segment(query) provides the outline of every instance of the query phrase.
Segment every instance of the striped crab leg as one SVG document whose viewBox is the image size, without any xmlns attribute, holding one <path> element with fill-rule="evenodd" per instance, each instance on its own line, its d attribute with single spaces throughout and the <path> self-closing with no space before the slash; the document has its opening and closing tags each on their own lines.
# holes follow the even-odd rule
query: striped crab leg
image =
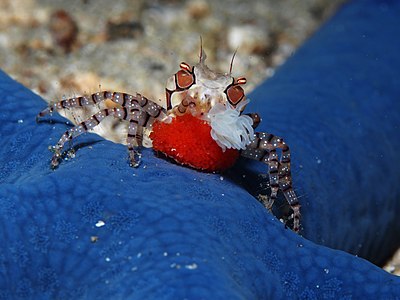
<svg viewBox="0 0 400 300">
<path fill-rule="evenodd" d="M 268 133 L 257 132 L 253 141 L 246 149 L 241 152 L 241 155 L 245 157 L 261 161 L 268 165 L 269 169 L 268 168 L 271 192 L 270 196 L 262 195 L 259 196 L 263 204 L 269 209 L 271 209 L 273 204 L 276 199 L 278 191 L 281 190 L 284 195 L 286 200 L 293 211 L 293 230 L 298 233 L 300 229 L 300 205 L 297 197 L 292 187 L 292 182 L 290 164 L 290 149 L 283 139 L 272 134 Z M 280 159 L 278 159 L 277 149 L 280 149 L 282 153 Z"/>
<path fill-rule="evenodd" d="M 119 108 L 112 108 L 108 109 L 104 109 L 96 113 L 86 120 L 64 132 L 58 142 L 53 148 L 54 153 L 51 162 L 51 168 L 53 169 L 57 168 L 63 155 L 63 151 L 65 143 L 88 131 L 92 129 L 99 124 L 102 120 L 108 116 L 113 116 L 118 119 L 125 120 L 128 118 L 128 113 L 126 108 L 121 109 Z"/>
<path fill-rule="evenodd" d="M 140 163 L 141 154 L 137 148 L 142 146 L 143 138 L 143 129 L 146 128 L 151 127 L 154 121 L 159 118 L 164 119 L 166 116 L 166 110 L 160 106 L 152 102 L 150 104 L 146 104 L 146 106 L 141 108 L 136 107 L 131 109 L 130 114 L 128 130 L 127 139 L 127 145 L 129 153 L 130 166 L 134 167 L 138 167 Z"/>
<path fill-rule="evenodd" d="M 110 99 L 122 107 L 103 109 L 79 124 L 65 132 L 61 137 L 57 144 L 53 147 L 54 153 L 51 163 L 53 169 L 57 167 L 62 156 L 65 143 L 82 134 L 92 129 L 99 124 L 102 120 L 108 116 L 113 116 L 118 119 L 123 120 L 128 120 L 129 122 L 127 141 L 130 159 L 130 165 L 134 167 L 138 167 L 140 160 L 140 152 L 136 149 L 142 145 L 143 128 L 151 126 L 155 119 L 160 117 L 162 118 L 166 116 L 165 109 L 137 93 L 135 96 L 124 93 L 112 92 L 104 91 L 104 92 L 92 94 L 90 97 L 83 96 L 83 97 L 72 98 L 61 101 L 50 106 L 38 114 L 37 118 L 41 117 L 51 112 L 55 109 L 65 108 L 80 107 L 98 103 L 106 99 Z"/>
<path fill-rule="evenodd" d="M 58 110 L 82 107 L 98 104 L 102 102 L 107 99 L 109 99 L 122 107 L 128 107 L 133 106 L 134 103 L 138 103 L 142 107 L 146 105 L 149 101 L 146 97 L 144 97 L 138 93 L 135 95 L 131 95 L 126 93 L 109 91 L 102 91 L 86 96 L 73 97 L 68 99 L 63 100 L 50 104 L 47 108 L 43 110 L 37 115 L 37 119 Z"/>
</svg>

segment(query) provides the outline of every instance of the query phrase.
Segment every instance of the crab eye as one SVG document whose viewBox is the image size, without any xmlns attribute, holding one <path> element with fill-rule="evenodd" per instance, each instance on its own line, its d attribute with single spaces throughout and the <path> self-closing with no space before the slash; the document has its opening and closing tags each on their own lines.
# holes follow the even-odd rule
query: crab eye
<svg viewBox="0 0 400 300">
<path fill-rule="evenodd" d="M 194 83 L 194 79 L 193 74 L 185 70 L 181 70 L 176 73 L 176 78 L 177 86 L 180 88 L 184 89 L 188 88 Z"/>
<path fill-rule="evenodd" d="M 227 98 L 230 103 L 235 106 L 244 98 L 244 90 L 239 86 L 237 85 L 233 85 L 229 87 L 226 92 Z"/>
</svg>

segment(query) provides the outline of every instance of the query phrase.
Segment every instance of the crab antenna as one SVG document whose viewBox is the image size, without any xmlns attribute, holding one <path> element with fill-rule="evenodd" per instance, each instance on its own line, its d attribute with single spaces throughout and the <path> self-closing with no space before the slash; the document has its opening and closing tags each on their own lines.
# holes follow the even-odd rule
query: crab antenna
<svg viewBox="0 0 400 300">
<path fill-rule="evenodd" d="M 229 74 L 230 75 L 231 75 L 233 66 L 233 62 L 238 49 L 236 49 L 233 54 L 230 65 Z"/>
<path fill-rule="evenodd" d="M 205 61 L 206 57 L 206 55 L 203 49 L 202 42 L 202 38 L 200 35 L 200 63 Z"/>
</svg>

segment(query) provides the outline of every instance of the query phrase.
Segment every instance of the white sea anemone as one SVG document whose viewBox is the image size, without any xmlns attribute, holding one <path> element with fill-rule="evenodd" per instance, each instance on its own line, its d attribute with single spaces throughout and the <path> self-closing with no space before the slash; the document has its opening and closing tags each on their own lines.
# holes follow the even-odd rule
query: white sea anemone
<svg viewBox="0 0 400 300">
<path fill-rule="evenodd" d="M 253 119 L 246 115 L 240 115 L 242 108 L 250 101 L 246 100 L 239 104 L 236 108 L 227 103 L 224 105 L 220 103 L 215 104 L 211 109 L 208 114 L 212 130 L 211 131 L 211 136 L 224 151 L 228 148 L 241 149 L 245 149 L 248 144 L 250 144 L 254 137 Z"/>
</svg>

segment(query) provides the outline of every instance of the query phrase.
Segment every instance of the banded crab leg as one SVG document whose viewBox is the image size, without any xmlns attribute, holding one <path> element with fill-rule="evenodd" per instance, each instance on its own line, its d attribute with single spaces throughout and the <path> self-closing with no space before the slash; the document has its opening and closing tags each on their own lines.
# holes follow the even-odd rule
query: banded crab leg
<svg viewBox="0 0 400 300">
<path fill-rule="evenodd" d="M 138 93 L 135 95 L 131 95 L 126 93 L 107 91 L 103 91 L 92 94 L 88 96 L 84 96 L 74 97 L 50 104 L 47 108 L 43 110 L 36 116 L 37 121 L 39 118 L 58 110 L 65 109 L 88 106 L 98 104 L 102 102 L 107 99 L 109 99 L 123 107 L 127 107 L 132 106 L 132 103 L 139 103 L 148 102 L 149 100 Z"/>
<path fill-rule="evenodd" d="M 271 192 L 270 196 L 262 195 L 258 196 L 266 208 L 271 209 L 274 202 L 276 200 L 278 191 L 281 190 L 284 195 L 286 200 L 293 211 L 293 230 L 298 233 L 300 229 L 300 205 L 297 197 L 292 187 L 292 182 L 290 164 L 290 149 L 283 139 L 272 134 L 259 132 L 255 132 L 255 137 L 251 144 L 244 150 L 241 151 L 241 156 L 261 161 L 268 165 L 269 169 L 268 170 Z M 282 153 L 280 159 L 278 159 L 277 149 L 280 149 Z"/>
<path fill-rule="evenodd" d="M 184 115 L 186 113 L 187 109 L 190 105 L 195 105 L 195 102 L 189 100 L 192 99 L 188 96 L 184 97 L 181 102 L 177 105 L 172 108 L 171 113 L 172 114 L 178 116 Z"/>
<path fill-rule="evenodd" d="M 155 120 L 159 118 L 164 119 L 167 115 L 166 110 L 160 106 L 152 102 L 151 104 L 144 107 L 144 111 L 142 106 L 141 108 L 136 107 L 131 109 L 130 114 L 128 130 L 127 139 L 127 145 L 129 153 L 130 166 L 134 167 L 138 167 L 140 163 L 141 154 L 137 148 L 141 147 L 143 142 L 143 129 L 151 126 Z"/>
<path fill-rule="evenodd" d="M 127 140 L 130 161 L 130 165 L 134 167 L 138 166 L 140 162 L 140 154 L 137 148 L 142 146 L 143 134 L 143 128 L 151 126 L 155 119 L 166 117 L 166 112 L 164 108 L 142 96 L 138 94 L 135 96 L 123 93 L 105 91 L 105 92 L 93 94 L 90 98 L 94 101 L 90 102 L 88 97 L 81 97 L 68 99 L 52 105 L 38 114 L 37 118 L 41 117 L 51 112 L 55 109 L 66 107 L 76 107 L 90 105 L 104 100 L 108 98 L 122 106 L 122 108 L 114 108 L 104 109 L 91 116 L 91 117 L 65 132 L 54 147 L 54 154 L 52 158 L 51 165 L 53 169 L 57 167 L 62 156 L 65 143 L 82 134 L 92 129 L 99 124 L 102 120 L 108 116 L 113 116 L 118 119 L 129 121 Z"/>
</svg>

